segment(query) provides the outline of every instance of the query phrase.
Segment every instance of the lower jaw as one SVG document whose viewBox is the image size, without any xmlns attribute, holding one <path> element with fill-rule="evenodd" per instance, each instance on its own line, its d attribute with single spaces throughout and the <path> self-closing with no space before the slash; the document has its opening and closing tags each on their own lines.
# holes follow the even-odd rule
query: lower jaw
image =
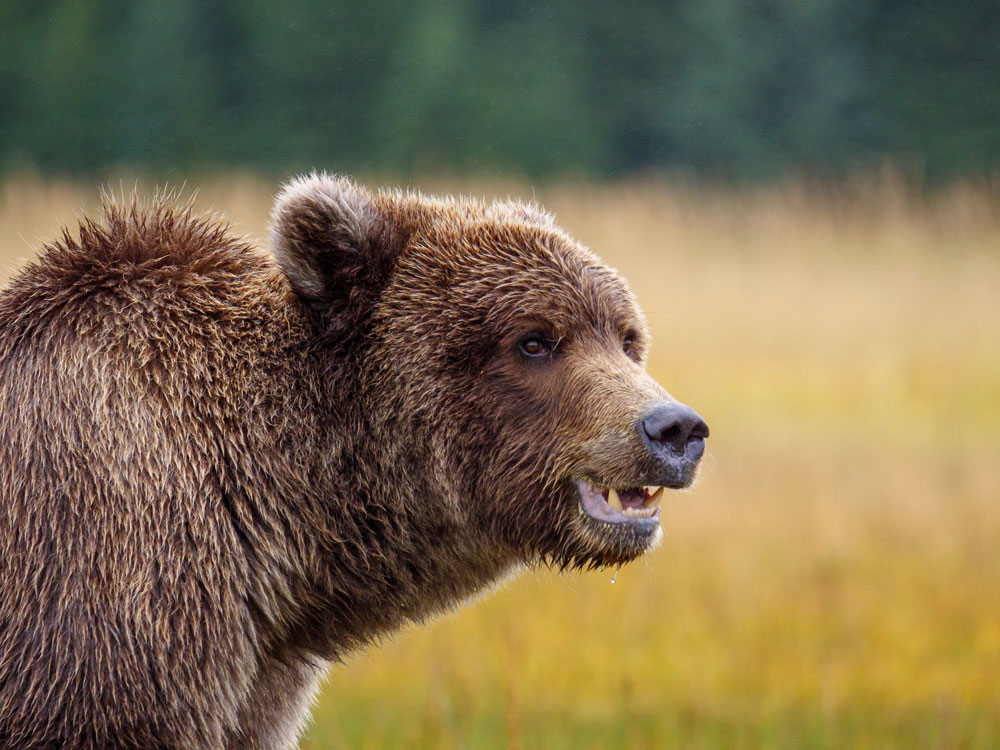
<svg viewBox="0 0 1000 750">
<path fill-rule="evenodd" d="M 658 518 L 633 518 L 625 522 L 613 523 L 594 518 L 580 505 L 579 512 L 584 526 L 589 532 L 591 551 L 586 555 L 591 563 L 596 566 L 627 564 L 638 558 L 657 545 L 662 538 L 663 534 Z"/>
<path fill-rule="evenodd" d="M 651 516 L 627 516 L 620 520 L 605 520 L 590 514 L 581 502 L 579 508 L 580 515 L 590 523 L 608 529 L 625 529 L 652 534 L 660 527 L 658 510 Z"/>
</svg>

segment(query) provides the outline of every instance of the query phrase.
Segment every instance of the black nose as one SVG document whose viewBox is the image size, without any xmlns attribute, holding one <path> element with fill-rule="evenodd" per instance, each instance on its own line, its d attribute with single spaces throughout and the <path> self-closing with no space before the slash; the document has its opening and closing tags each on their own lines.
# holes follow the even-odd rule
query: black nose
<svg viewBox="0 0 1000 750">
<path fill-rule="evenodd" d="M 669 449 L 692 460 L 699 459 L 704 451 L 704 440 L 709 436 L 709 428 L 703 419 L 690 407 L 679 403 L 672 403 L 657 406 L 641 420 L 643 432 L 653 446 Z"/>
</svg>

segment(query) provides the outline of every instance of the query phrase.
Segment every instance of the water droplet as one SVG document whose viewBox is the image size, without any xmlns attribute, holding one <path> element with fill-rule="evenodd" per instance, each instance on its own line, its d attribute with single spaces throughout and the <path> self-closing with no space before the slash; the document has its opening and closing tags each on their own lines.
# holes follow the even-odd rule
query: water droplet
<svg viewBox="0 0 1000 750">
<path fill-rule="evenodd" d="M 617 581 L 618 574 L 623 564 L 619 563 L 616 568 L 615 573 L 611 580 L 611 583 L 613 584 Z"/>
</svg>

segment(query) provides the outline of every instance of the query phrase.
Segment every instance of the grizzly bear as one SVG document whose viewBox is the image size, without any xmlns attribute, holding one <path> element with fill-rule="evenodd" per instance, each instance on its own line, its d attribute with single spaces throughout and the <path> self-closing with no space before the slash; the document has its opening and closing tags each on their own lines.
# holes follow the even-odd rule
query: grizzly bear
<svg viewBox="0 0 1000 750">
<path fill-rule="evenodd" d="M 643 371 L 650 336 L 627 284 L 533 205 L 438 198 L 399 191 L 372 193 L 343 178 L 315 175 L 289 183 L 273 208 L 271 252 L 259 251 L 215 221 L 163 197 L 147 205 L 106 203 L 104 217 L 51 244 L 0 292 L 0 748 L 287 748 L 295 745 L 319 680 L 328 664 L 393 629 L 456 605 L 519 566 L 589 567 L 630 562 L 658 540 L 661 493 L 691 484 L 709 431 L 697 414 L 673 399 Z"/>
</svg>

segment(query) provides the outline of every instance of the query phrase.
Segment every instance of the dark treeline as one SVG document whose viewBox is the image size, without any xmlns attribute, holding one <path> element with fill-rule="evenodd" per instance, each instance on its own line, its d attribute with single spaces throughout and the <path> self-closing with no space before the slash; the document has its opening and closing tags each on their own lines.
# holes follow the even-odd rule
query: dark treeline
<svg viewBox="0 0 1000 750">
<path fill-rule="evenodd" d="M 309 168 L 376 169 L 405 173 L 428 168 L 542 174 L 564 172 L 606 177 L 639 170 L 680 169 L 729 178 L 765 178 L 791 169 L 833 174 L 887 158 L 936 178 L 963 173 L 993 173 L 1000 162 L 1000 2 L 873 0 L 683 0 L 612 3 L 605 0 L 551 0 L 545 3 L 474 0 L 332 2 L 328 0 L 4 0 L 0 5 L 0 164 L 6 170 L 28 166 L 64 173 L 90 174 L 125 165 L 154 170 L 238 165 L 273 170 Z"/>
</svg>

